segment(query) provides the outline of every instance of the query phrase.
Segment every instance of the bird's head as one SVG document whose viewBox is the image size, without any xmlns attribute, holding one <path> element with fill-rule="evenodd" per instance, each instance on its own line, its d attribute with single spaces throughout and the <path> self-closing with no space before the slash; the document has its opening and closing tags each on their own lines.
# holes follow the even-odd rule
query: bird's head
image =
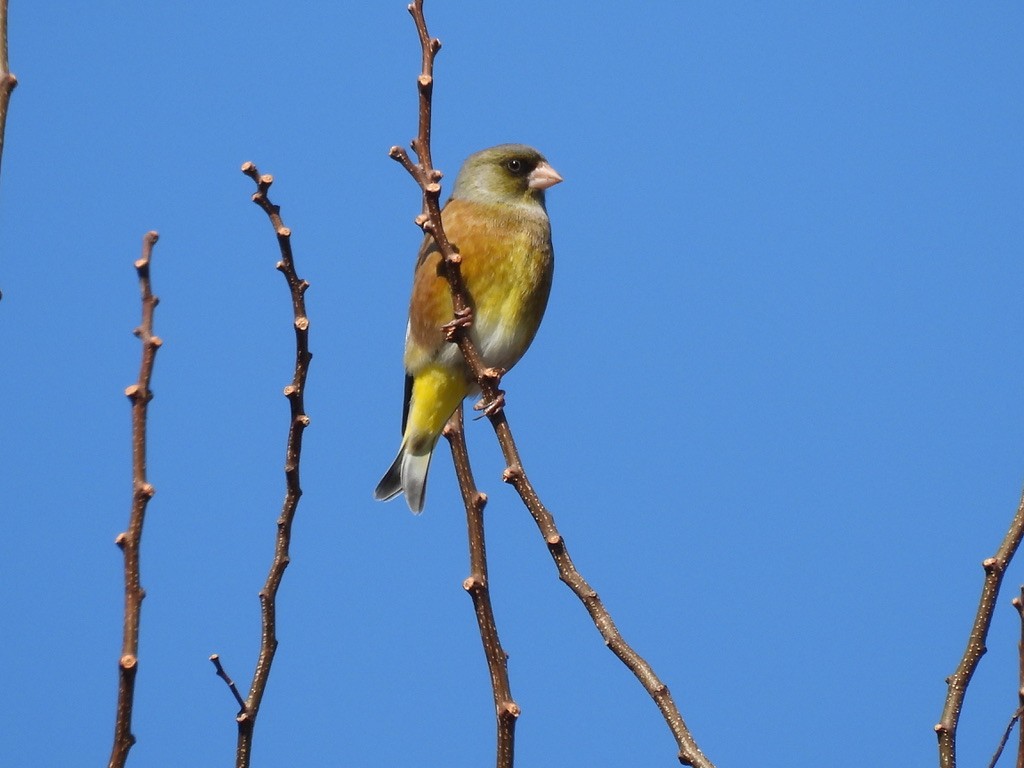
<svg viewBox="0 0 1024 768">
<path fill-rule="evenodd" d="M 537 203 L 544 205 L 544 190 L 562 181 L 561 177 L 537 150 L 522 144 L 503 144 L 483 150 L 468 157 L 457 176 L 453 190 L 452 198 L 475 202 L 508 204 Z"/>
</svg>

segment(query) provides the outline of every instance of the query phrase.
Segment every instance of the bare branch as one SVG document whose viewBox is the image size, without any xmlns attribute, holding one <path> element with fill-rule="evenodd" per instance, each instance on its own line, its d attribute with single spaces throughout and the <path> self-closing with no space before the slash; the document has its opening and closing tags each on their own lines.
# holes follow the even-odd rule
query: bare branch
<svg viewBox="0 0 1024 768">
<path fill-rule="evenodd" d="M 132 417 L 133 496 L 128 529 L 116 537 L 115 542 L 122 551 L 124 560 L 124 612 L 122 648 L 119 663 L 119 683 L 114 738 L 108 768 L 123 768 L 135 739 L 131 731 L 135 679 L 138 667 L 138 650 L 141 607 L 145 594 L 141 586 L 139 553 L 146 507 L 156 490 L 146 478 L 146 448 L 148 403 L 154 395 L 149 388 L 156 354 L 162 343 L 153 333 L 153 315 L 159 300 L 152 294 L 150 276 L 150 258 L 159 234 L 152 230 L 143 237 L 142 255 L 134 264 L 140 282 L 142 311 L 141 325 L 133 331 L 143 344 L 139 375 L 136 383 L 126 388 L 125 394 L 131 400 Z"/>
<path fill-rule="evenodd" d="M 239 705 L 239 716 L 246 711 L 246 703 L 239 692 L 235 683 L 225 670 L 218 654 L 212 654 L 209 658 L 215 668 L 217 676 L 223 680 Z"/>
<path fill-rule="evenodd" d="M 1016 597 L 1011 601 L 1017 612 L 1020 622 L 1020 637 L 1018 641 L 1018 708 L 1008 728 L 1004 743 L 1007 739 L 1015 721 L 1019 722 L 1020 717 L 1024 712 L 1024 586 L 1020 586 L 1020 595 Z M 1024 728 L 1018 728 L 1018 747 L 1016 763 L 1017 768 L 1024 768 Z M 993 766 L 998 757 L 998 753 L 993 760 Z"/>
<path fill-rule="evenodd" d="M 994 754 L 989 763 L 988 768 L 994 768 L 998 762 L 1013 730 L 1013 729 L 1018 722 L 1024 709 L 1018 708 L 1014 713 L 1005 729 L 999 744 Z M 1018 768 L 1021 763 L 1018 759 Z"/>
<path fill-rule="evenodd" d="M 689 730 L 667 686 L 662 683 L 648 663 L 624 640 L 600 598 L 574 566 L 564 540 L 558 530 L 554 518 L 544 505 L 526 475 L 505 414 L 503 410 L 488 416 L 496 433 L 507 465 L 503 479 L 514 487 L 533 518 L 544 539 L 562 580 L 582 602 L 609 649 L 630 669 L 657 705 L 677 742 L 679 763 L 700 768 L 714 768 L 712 762 L 703 754 Z"/>
<path fill-rule="evenodd" d="M 1015 726 L 1024 712 L 1024 599 L 1024 586 L 1021 586 L 1021 595 L 1012 599 L 1011 603 L 1017 611 L 1020 622 L 1020 639 L 1018 643 L 1019 660 L 1018 693 L 1018 707 L 1010 719 L 994 754 L 989 763 L 989 768 L 995 768 Z M 1024 729 L 1020 729 L 1017 762 L 1017 768 L 1024 768 Z"/>
<path fill-rule="evenodd" d="M 507 669 L 508 656 L 501 645 L 490 599 L 483 518 L 487 497 L 477 489 L 472 473 L 463 428 L 463 411 L 461 404 L 443 431 L 450 444 L 454 463 L 466 511 L 470 558 L 470 575 L 462 584 L 472 599 L 491 680 L 496 714 L 497 735 L 496 762 L 497 768 L 512 768 L 514 757 L 514 743 L 515 725 L 520 709 L 512 697 Z"/>
<path fill-rule="evenodd" d="M 269 175 L 260 175 L 255 165 L 247 161 L 240 170 L 257 184 L 257 191 L 251 198 L 267 215 L 276 233 L 282 259 L 275 266 L 284 276 L 290 290 L 293 309 L 296 346 L 295 366 L 292 382 L 283 389 L 290 405 L 290 424 L 288 432 L 285 463 L 286 492 L 281 514 L 278 518 L 274 557 L 265 583 L 259 593 L 262 628 L 260 649 L 249 693 L 237 717 L 238 731 L 236 754 L 236 768 L 249 768 L 254 728 L 278 644 L 276 633 L 276 597 L 284 572 L 290 561 L 289 550 L 292 524 L 302 492 L 299 473 L 303 432 L 310 422 L 304 410 L 304 392 L 309 363 L 312 357 L 308 347 L 308 333 L 309 323 L 305 308 L 304 295 L 309 283 L 299 278 L 295 270 L 290 240 L 291 231 L 282 223 L 279 207 L 270 201 L 267 194 L 274 178 Z M 220 676 L 231 686 L 230 679 L 223 672 L 215 653 L 213 660 Z M 237 689 L 232 691 L 239 700 Z"/>
<path fill-rule="evenodd" d="M 11 93 L 17 85 L 17 78 L 10 72 L 9 65 L 7 28 L 8 10 L 8 0 L 0 0 L 0 163 L 2 161 L 6 120 Z"/>
<path fill-rule="evenodd" d="M 423 212 L 415 222 L 433 238 L 442 257 L 441 268 L 451 287 L 455 318 L 464 317 L 470 308 L 469 295 L 462 277 L 460 265 L 461 260 L 445 233 L 441 217 L 440 198 L 442 173 L 432 166 L 430 142 L 434 58 L 441 47 L 441 42 L 428 34 L 423 11 L 423 0 L 415 0 L 407 7 L 415 22 L 422 49 L 422 70 L 417 82 L 419 97 L 419 133 L 410 144 L 417 158 L 415 164 L 409 157 L 405 150 L 397 146 L 391 148 L 389 155 L 403 166 L 419 185 L 423 194 Z M 472 374 L 480 386 L 484 402 L 489 404 L 497 401 L 499 392 L 496 380 L 485 375 L 486 367 L 470 338 L 465 325 L 457 324 L 451 328 L 450 340 L 458 345 Z"/>
<path fill-rule="evenodd" d="M 676 739 L 681 763 L 699 768 L 713 768 L 713 764 L 704 756 L 691 735 L 667 688 L 655 675 L 652 669 L 622 638 L 597 595 L 575 569 L 551 515 L 541 503 L 525 473 L 503 410 L 503 397 L 499 387 L 501 372 L 486 366 L 461 322 L 471 304 L 461 273 L 459 256 L 446 237 L 443 227 L 439 202 L 441 173 L 432 167 L 430 150 L 431 104 L 434 59 L 441 46 L 440 41 L 429 36 L 423 12 L 423 0 L 416 0 L 408 7 L 416 26 L 422 49 L 422 69 L 417 81 L 419 97 L 419 131 L 411 146 L 417 158 L 415 164 L 403 149 L 393 146 L 389 155 L 400 163 L 418 183 L 423 193 L 423 212 L 416 221 L 434 240 L 442 257 L 441 269 L 451 288 L 454 313 L 454 320 L 446 329 L 449 340 L 458 345 L 472 375 L 482 391 L 481 410 L 488 416 L 498 436 L 507 465 L 505 479 L 515 486 L 542 533 L 563 580 L 583 602 L 608 645 L 635 675 L 654 699 Z"/>
<path fill-rule="evenodd" d="M 983 561 L 985 576 L 979 604 L 964 654 L 954 673 L 946 679 L 948 690 L 940 721 L 934 727 L 938 740 L 940 768 L 956 768 L 956 731 L 967 688 L 976 669 L 986 650 L 986 640 L 1005 570 L 1012 559 L 1024 536 L 1024 495 L 1023 493 L 1014 518 L 1002 543 L 994 556 Z"/>
</svg>

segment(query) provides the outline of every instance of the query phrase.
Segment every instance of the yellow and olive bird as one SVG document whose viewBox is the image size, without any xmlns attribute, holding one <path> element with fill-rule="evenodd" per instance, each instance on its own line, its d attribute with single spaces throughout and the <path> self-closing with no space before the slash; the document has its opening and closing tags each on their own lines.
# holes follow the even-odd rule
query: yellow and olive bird
<svg viewBox="0 0 1024 768">
<path fill-rule="evenodd" d="M 545 206 L 545 190 L 563 180 L 538 151 L 525 145 L 506 144 L 479 151 L 466 159 L 455 181 L 451 197 L 442 210 L 442 221 L 447 237 L 461 256 L 461 270 L 469 296 L 472 316 L 468 332 L 486 367 L 508 370 L 522 357 L 538 330 L 548 300 L 553 274 L 553 254 L 549 221 Z M 406 380 L 402 441 L 397 457 L 376 488 L 375 499 L 388 500 L 404 492 L 409 507 L 415 514 L 423 510 L 427 476 L 432 453 L 446 423 L 465 397 L 477 390 L 458 347 L 446 340 L 443 327 L 454 318 L 449 284 L 439 271 L 442 256 L 429 234 L 420 249 L 415 269 L 404 357 Z"/>
</svg>

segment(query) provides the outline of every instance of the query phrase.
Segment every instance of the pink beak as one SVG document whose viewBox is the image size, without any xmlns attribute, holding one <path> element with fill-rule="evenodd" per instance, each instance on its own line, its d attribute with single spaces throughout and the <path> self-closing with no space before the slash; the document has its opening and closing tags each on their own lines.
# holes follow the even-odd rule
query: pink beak
<svg viewBox="0 0 1024 768">
<path fill-rule="evenodd" d="M 528 176 L 528 185 L 530 189 L 544 190 L 564 180 L 546 161 L 540 163 Z"/>
</svg>

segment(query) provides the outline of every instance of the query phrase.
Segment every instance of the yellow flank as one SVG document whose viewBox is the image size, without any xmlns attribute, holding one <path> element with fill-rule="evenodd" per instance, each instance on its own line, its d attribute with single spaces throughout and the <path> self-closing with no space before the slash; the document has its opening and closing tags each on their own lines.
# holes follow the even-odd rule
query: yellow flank
<svg viewBox="0 0 1024 768">
<path fill-rule="evenodd" d="M 429 453 L 451 414 L 468 393 L 470 386 L 461 367 L 454 369 L 432 362 L 416 373 L 412 390 L 410 408 L 404 439 L 405 448 L 413 454 Z"/>
<path fill-rule="evenodd" d="M 483 280 L 484 286 L 477 290 L 494 294 L 493 299 L 477 300 L 483 306 L 492 302 L 495 309 L 492 318 L 482 311 L 483 320 L 479 329 L 479 340 L 488 364 L 504 368 L 511 368 L 529 347 L 539 327 L 547 302 L 552 276 L 551 248 L 547 242 L 533 242 L 532 232 L 527 232 L 515 244 L 505 259 L 494 259 L 497 274 L 493 281 Z"/>
</svg>

